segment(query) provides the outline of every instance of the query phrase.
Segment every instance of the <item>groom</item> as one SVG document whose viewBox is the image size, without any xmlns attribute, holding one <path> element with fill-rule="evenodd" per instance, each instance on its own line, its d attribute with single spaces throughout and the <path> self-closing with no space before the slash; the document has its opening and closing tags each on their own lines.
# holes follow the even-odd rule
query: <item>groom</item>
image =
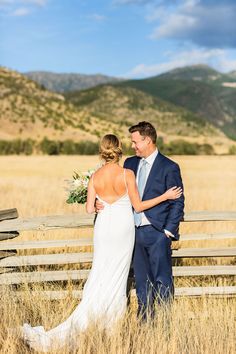
<svg viewBox="0 0 236 354">
<path fill-rule="evenodd" d="M 184 199 L 183 194 L 180 198 L 173 200 L 168 200 L 140 213 L 134 213 L 135 227 L 135 244 L 133 260 L 134 273 L 138 300 L 138 314 L 144 318 L 149 314 L 153 315 L 154 311 L 155 302 L 162 303 L 168 303 L 172 298 L 174 294 L 173 277 L 172 279 L 171 240 L 179 240 L 179 223 L 183 219 Z M 132 147 L 137 155 L 126 159 L 123 167 L 133 170 L 135 174 L 140 196 L 144 200 L 153 198 L 162 194 L 168 189 L 175 186 L 183 188 L 179 166 L 174 162 L 163 155 L 159 152 L 156 146 L 157 134 L 155 128 L 148 122 L 143 121 L 129 128 L 129 132 L 131 133 Z M 97 209 L 101 209 L 99 205 L 97 203 Z"/>
<path fill-rule="evenodd" d="M 184 199 L 183 194 L 180 198 L 173 200 L 168 200 L 150 209 L 138 214 L 134 213 L 135 225 L 135 243 L 133 263 L 136 287 L 136 291 L 138 299 L 138 313 L 146 318 L 148 311 L 151 315 L 154 311 L 155 300 L 161 303 L 169 302 L 173 296 L 174 290 L 172 274 L 171 247 L 171 240 L 179 240 L 179 223 L 183 219 Z M 157 134 L 155 128 L 148 122 L 141 122 L 129 128 L 129 132 L 131 133 L 132 147 L 135 151 L 136 155 L 125 160 L 124 167 L 133 170 L 135 174 L 140 196 L 144 200 L 150 199 L 160 195 L 170 188 L 176 186 L 183 188 L 179 166 L 174 162 L 160 153 L 156 147 Z"/>
</svg>

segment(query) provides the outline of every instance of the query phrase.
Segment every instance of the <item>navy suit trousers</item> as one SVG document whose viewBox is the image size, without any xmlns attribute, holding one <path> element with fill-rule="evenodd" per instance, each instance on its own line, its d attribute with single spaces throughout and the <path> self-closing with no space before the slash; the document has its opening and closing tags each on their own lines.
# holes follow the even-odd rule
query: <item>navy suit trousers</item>
<svg viewBox="0 0 236 354">
<path fill-rule="evenodd" d="M 133 263 L 137 295 L 139 308 L 138 313 L 141 314 L 146 315 L 149 310 L 153 314 L 155 302 L 167 304 L 173 298 L 174 290 L 172 272 L 172 261 L 171 256 L 172 252 L 171 247 L 171 239 L 166 236 L 164 232 L 159 231 L 151 225 L 142 226 L 135 229 L 135 243 Z"/>
</svg>

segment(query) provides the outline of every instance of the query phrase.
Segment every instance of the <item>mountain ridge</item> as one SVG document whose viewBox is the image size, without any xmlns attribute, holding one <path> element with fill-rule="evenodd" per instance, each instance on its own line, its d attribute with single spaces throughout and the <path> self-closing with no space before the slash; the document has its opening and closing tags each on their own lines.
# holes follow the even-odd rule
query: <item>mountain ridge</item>
<svg viewBox="0 0 236 354">
<path fill-rule="evenodd" d="M 134 123 L 138 118 L 143 120 L 148 116 L 154 116 L 157 123 L 164 127 L 168 130 L 173 128 L 173 122 L 177 122 L 184 125 L 186 130 L 185 134 L 195 135 L 198 130 L 203 134 L 207 124 L 200 118 L 183 109 L 174 106 L 174 105 L 132 88 L 124 88 L 114 85 L 102 85 L 82 91 L 69 93 L 64 96 L 61 94 L 49 91 L 42 87 L 37 83 L 23 75 L 5 68 L 1 68 L 0 74 L 1 92 L 2 118 L 8 119 L 13 123 L 19 123 L 24 126 L 26 122 L 32 126 L 36 121 L 45 127 L 61 132 L 67 129 L 79 129 L 83 130 L 86 124 L 85 131 L 92 135 L 96 136 L 93 130 L 90 131 L 90 121 L 91 117 L 98 120 L 100 124 L 114 124 L 113 128 L 117 125 L 118 129 L 122 125 L 129 125 Z M 212 130 L 213 134 L 220 135 L 220 133 L 209 125 L 208 133 Z M 192 123 L 195 128 L 191 128 Z M 178 135 L 183 135 L 180 131 Z M 85 123 L 87 119 L 89 123 Z"/>
<path fill-rule="evenodd" d="M 234 79 L 233 74 L 222 74 L 209 67 L 197 65 L 184 68 L 178 68 L 164 74 L 145 79 L 131 80 L 127 80 L 114 85 L 125 87 L 132 87 L 176 105 L 184 108 L 200 116 L 220 129 L 230 138 L 236 140 L 236 76 Z"/>
<path fill-rule="evenodd" d="M 86 140 L 96 142 L 105 134 L 110 133 L 117 134 L 125 143 L 129 144 L 128 127 L 142 120 L 149 120 L 157 129 L 159 137 L 163 137 L 165 142 L 180 139 L 191 142 L 209 143 L 218 146 L 225 146 L 224 151 L 231 143 L 222 132 L 199 116 L 185 109 L 131 87 L 123 87 L 116 84 L 105 84 L 81 91 L 71 92 L 64 95 L 49 91 L 34 81 L 23 75 L 5 68 L 0 68 L 0 122 L 1 126 L 0 139 L 12 140 L 17 138 L 26 139 L 30 138 L 39 141 L 45 137 L 57 141 L 70 139 L 74 141 Z"/>
<path fill-rule="evenodd" d="M 22 74 L 35 81 L 47 89 L 51 91 L 63 93 L 69 91 L 73 91 L 78 89 L 81 90 L 92 87 L 102 84 L 121 81 L 121 79 L 100 74 L 96 74 L 90 75 L 75 73 L 56 73 L 48 71 L 31 71 L 23 73 Z"/>
</svg>

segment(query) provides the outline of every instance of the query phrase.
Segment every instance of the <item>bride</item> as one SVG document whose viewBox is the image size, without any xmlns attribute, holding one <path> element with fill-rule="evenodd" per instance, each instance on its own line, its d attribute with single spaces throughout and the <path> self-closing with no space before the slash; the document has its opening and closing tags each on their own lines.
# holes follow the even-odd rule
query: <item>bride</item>
<svg viewBox="0 0 236 354">
<path fill-rule="evenodd" d="M 32 327 L 28 324 L 23 324 L 22 333 L 24 339 L 31 348 L 44 352 L 73 343 L 73 339 L 94 320 L 101 320 L 106 328 L 111 327 L 113 323 L 123 315 L 126 309 L 126 292 L 127 280 L 133 251 L 135 234 L 134 219 L 132 207 L 138 212 L 148 209 L 166 200 L 179 198 L 182 192 L 180 188 L 173 187 L 160 196 L 141 202 L 133 171 L 122 168 L 119 164 L 122 154 L 121 143 L 115 135 L 104 135 L 100 145 L 100 156 L 105 164 L 95 172 L 89 182 L 86 209 L 88 213 L 95 213 L 94 203 L 97 198 L 104 203 L 104 209 L 98 213 L 94 229 L 94 255 L 92 268 L 83 290 L 82 300 L 68 319 L 47 332 L 42 326 Z"/>
</svg>

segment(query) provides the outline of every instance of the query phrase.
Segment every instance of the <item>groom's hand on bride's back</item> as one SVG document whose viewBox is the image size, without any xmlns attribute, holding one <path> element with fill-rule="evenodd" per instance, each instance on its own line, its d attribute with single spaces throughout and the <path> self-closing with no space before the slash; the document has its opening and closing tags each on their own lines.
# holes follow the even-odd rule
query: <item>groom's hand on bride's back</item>
<svg viewBox="0 0 236 354">
<path fill-rule="evenodd" d="M 95 201 L 95 209 L 96 213 L 98 213 L 102 210 L 104 209 L 104 204 L 100 201 L 97 199 Z"/>
</svg>

